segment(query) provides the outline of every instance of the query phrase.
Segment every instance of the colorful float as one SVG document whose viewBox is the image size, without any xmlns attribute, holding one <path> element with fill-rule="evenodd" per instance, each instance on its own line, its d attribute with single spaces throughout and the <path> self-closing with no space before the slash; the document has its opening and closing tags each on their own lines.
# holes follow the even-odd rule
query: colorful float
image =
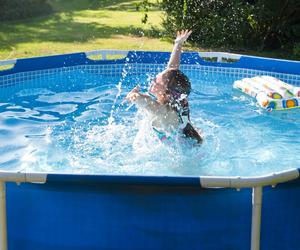
<svg viewBox="0 0 300 250">
<path fill-rule="evenodd" d="M 260 106 L 265 109 L 269 111 L 276 110 L 283 110 L 295 108 L 300 108 L 300 87 L 296 87 L 292 85 L 286 83 L 274 77 L 270 76 L 257 76 L 250 78 L 245 78 L 234 82 L 233 87 L 240 90 L 245 93 L 255 98 Z"/>
</svg>

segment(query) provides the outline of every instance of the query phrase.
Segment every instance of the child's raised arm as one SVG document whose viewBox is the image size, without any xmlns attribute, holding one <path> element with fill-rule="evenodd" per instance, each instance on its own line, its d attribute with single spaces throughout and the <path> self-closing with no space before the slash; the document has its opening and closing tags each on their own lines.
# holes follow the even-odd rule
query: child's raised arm
<svg viewBox="0 0 300 250">
<path fill-rule="evenodd" d="M 175 40 L 175 44 L 174 44 L 172 52 L 168 63 L 167 68 L 178 69 L 179 69 L 180 63 L 180 59 L 182 47 L 182 45 L 188 38 L 192 32 L 192 31 L 187 30 L 177 31 L 177 36 Z"/>
</svg>

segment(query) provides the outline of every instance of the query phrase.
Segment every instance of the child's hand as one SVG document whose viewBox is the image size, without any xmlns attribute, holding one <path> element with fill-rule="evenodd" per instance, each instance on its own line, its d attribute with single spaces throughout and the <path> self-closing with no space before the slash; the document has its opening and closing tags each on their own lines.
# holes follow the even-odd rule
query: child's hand
<svg viewBox="0 0 300 250">
<path fill-rule="evenodd" d="M 125 100 L 132 102 L 133 102 L 138 98 L 136 97 L 140 96 L 140 91 L 139 93 L 140 86 L 138 85 L 130 91 L 125 98 Z"/>
<path fill-rule="evenodd" d="M 182 44 L 186 41 L 192 32 L 190 29 L 190 31 L 188 30 L 181 30 L 183 31 L 178 31 L 177 34 L 177 36 L 175 40 L 175 43 Z"/>
</svg>

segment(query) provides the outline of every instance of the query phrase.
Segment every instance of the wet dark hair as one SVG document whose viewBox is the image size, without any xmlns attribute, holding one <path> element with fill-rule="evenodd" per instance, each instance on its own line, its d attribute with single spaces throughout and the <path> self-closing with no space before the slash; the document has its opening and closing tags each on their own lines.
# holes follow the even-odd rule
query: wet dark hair
<svg viewBox="0 0 300 250">
<path fill-rule="evenodd" d="M 202 137 L 201 137 L 199 132 L 191 125 L 190 118 L 190 114 L 188 100 L 187 98 L 191 91 L 191 84 L 188 78 L 184 73 L 177 69 L 170 69 L 165 73 L 167 89 L 166 92 L 170 97 L 170 106 L 177 112 L 182 123 L 187 125 L 183 129 L 183 133 L 186 137 L 191 138 L 197 140 L 198 143 L 202 143 L 203 141 Z M 184 123 L 184 117 L 188 118 L 188 122 Z"/>
<path fill-rule="evenodd" d="M 188 78 L 184 73 L 179 70 L 175 69 L 170 69 L 172 70 L 168 70 L 165 75 L 167 83 L 167 93 L 168 93 L 173 90 L 179 92 L 177 93 L 189 95 L 191 91 L 191 84 Z"/>
</svg>

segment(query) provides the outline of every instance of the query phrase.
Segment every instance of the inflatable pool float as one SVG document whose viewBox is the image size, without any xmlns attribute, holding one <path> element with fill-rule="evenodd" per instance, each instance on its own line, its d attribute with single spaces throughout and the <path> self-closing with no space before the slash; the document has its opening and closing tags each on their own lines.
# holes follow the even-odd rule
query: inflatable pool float
<svg viewBox="0 0 300 250">
<path fill-rule="evenodd" d="M 234 82 L 233 87 L 240 90 L 244 93 L 256 98 L 259 105 L 263 108 L 269 111 L 276 110 L 283 110 L 295 108 L 299 108 L 300 100 L 300 87 L 296 87 L 292 85 L 286 83 L 274 77 L 268 76 L 257 76 L 252 78 L 245 78 Z"/>
</svg>

